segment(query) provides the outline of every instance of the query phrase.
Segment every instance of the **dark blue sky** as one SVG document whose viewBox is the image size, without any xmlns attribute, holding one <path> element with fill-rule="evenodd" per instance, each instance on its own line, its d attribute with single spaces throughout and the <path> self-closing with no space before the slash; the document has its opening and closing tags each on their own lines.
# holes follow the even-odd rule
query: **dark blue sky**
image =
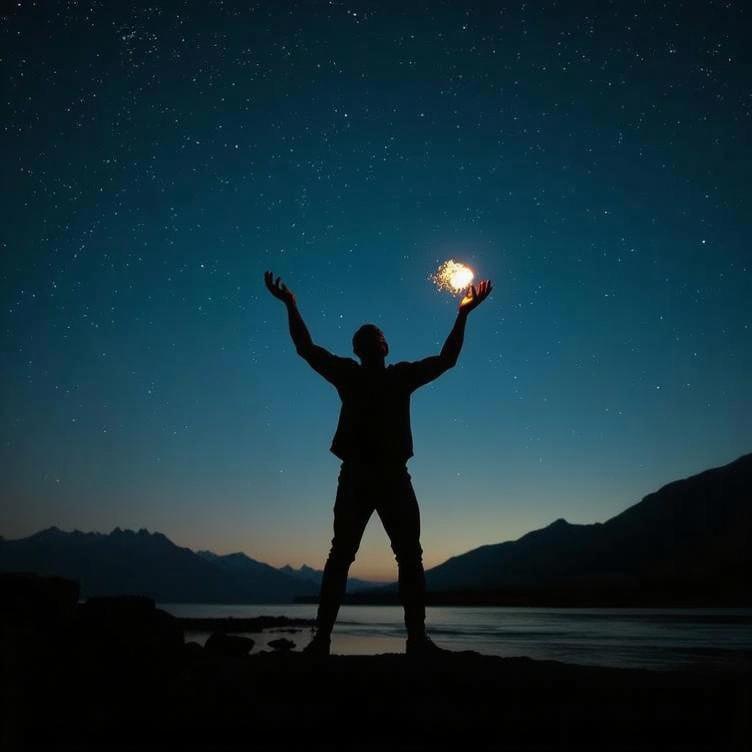
<svg viewBox="0 0 752 752">
<path fill-rule="evenodd" d="M 340 405 L 335 390 L 298 358 L 289 340 L 284 309 L 263 287 L 263 271 L 270 268 L 291 286 L 316 343 L 346 356 L 356 327 L 372 320 L 386 332 L 393 362 L 437 353 L 453 322 L 455 302 L 426 279 L 440 261 L 455 256 L 495 283 L 491 297 L 471 317 L 458 367 L 413 396 L 414 457 L 409 465 L 422 510 L 424 559 L 429 566 L 478 545 L 516 537 L 562 516 L 573 522 L 603 521 L 666 482 L 736 458 L 752 449 L 750 211 L 751 64 L 744 34 L 751 21 L 742 3 L 618 2 L 475 3 L 305 2 L 79 2 L 8 4 L 0 23 L 3 78 L 2 360 L 0 458 L 4 473 L 0 534 L 15 538 L 49 525 L 107 531 L 116 526 L 161 530 L 182 545 L 245 553 L 274 564 L 324 564 L 339 462 L 328 450 Z M 395 569 L 385 534 L 374 517 L 352 572 L 361 576 L 390 578 Z"/>
</svg>

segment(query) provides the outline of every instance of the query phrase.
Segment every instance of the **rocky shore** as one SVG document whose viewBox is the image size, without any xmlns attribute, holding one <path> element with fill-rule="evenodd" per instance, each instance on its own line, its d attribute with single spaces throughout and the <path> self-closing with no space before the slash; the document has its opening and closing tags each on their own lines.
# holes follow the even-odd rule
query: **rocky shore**
<svg viewBox="0 0 752 752">
<path fill-rule="evenodd" d="M 282 637 L 277 650 L 248 654 L 253 638 L 230 634 L 233 629 L 247 633 L 270 627 L 306 628 L 285 618 L 250 623 L 200 624 L 215 631 L 204 647 L 184 640 L 184 629 L 200 627 L 183 623 L 139 597 L 93 599 L 79 605 L 77 583 L 53 578 L 0 574 L 0 596 L 5 607 L 0 622 L 0 747 L 4 749 L 163 749 L 168 744 L 186 749 L 411 750 L 440 748 L 526 750 L 583 749 L 614 750 L 745 750 L 750 747 L 751 685 L 749 672 L 719 673 L 656 672 L 587 667 L 550 662 L 490 657 L 471 652 L 453 653 L 431 661 L 409 660 L 405 655 L 337 656 L 315 660 L 289 650 Z"/>
</svg>

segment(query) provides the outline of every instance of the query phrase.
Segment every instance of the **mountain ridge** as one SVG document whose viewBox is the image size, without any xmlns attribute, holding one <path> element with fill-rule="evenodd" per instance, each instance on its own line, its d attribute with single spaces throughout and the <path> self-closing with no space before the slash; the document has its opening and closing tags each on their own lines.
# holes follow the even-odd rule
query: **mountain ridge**
<svg viewBox="0 0 752 752">
<path fill-rule="evenodd" d="M 318 594 L 322 572 L 305 565 L 298 571 L 289 566 L 278 568 L 256 560 L 241 552 L 222 554 L 179 546 L 161 532 L 141 528 L 137 531 L 117 526 L 108 533 L 77 530 L 65 531 L 54 525 L 23 538 L 11 540 L 0 537 L 0 570 L 25 570 L 67 577 L 80 581 L 82 596 L 136 593 L 149 596 L 161 602 L 249 603 L 274 602 L 292 602 L 302 596 L 312 597 Z M 374 587 L 376 583 L 353 579 L 347 581 L 351 590 Z"/>
<path fill-rule="evenodd" d="M 515 540 L 484 545 L 452 557 L 425 572 L 428 593 L 465 593 L 472 602 L 473 593 L 497 593 L 500 601 L 510 597 L 532 600 L 542 597 L 566 600 L 573 594 L 595 601 L 627 595 L 639 601 L 640 591 L 670 600 L 676 594 L 741 602 L 751 601 L 746 573 L 752 569 L 752 454 L 746 454 L 727 464 L 669 482 L 603 523 L 571 524 L 562 517 Z M 176 546 L 164 533 L 115 528 L 108 534 L 75 530 L 68 533 L 52 526 L 19 540 L 0 539 L 0 570 L 23 569 L 80 579 L 83 594 L 142 593 L 160 601 L 222 603 L 316 601 L 322 572 L 308 566 L 275 568 L 239 552 L 223 555 Z M 378 602 L 385 597 L 395 602 L 397 583 L 381 586 L 361 580 L 349 580 L 350 602 Z"/>
<path fill-rule="evenodd" d="M 574 587 L 577 581 L 588 580 L 634 587 L 651 587 L 670 582 L 726 587 L 742 592 L 745 567 L 752 565 L 752 515 L 752 454 L 746 454 L 729 463 L 666 484 L 605 522 L 574 525 L 561 518 L 514 541 L 486 545 L 454 557 L 426 572 L 428 589 L 436 591 L 456 589 Z"/>
</svg>

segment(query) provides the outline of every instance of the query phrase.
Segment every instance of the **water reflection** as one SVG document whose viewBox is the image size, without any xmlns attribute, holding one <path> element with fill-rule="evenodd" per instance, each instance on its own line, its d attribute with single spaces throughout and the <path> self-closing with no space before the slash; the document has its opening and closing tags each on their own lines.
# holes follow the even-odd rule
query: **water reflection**
<svg viewBox="0 0 752 752">
<path fill-rule="evenodd" d="M 427 624 L 435 643 L 452 650 L 475 650 L 482 653 L 507 657 L 526 656 L 534 659 L 607 666 L 667 669 L 696 667 L 730 669 L 749 668 L 752 649 L 752 609 L 562 609 L 434 607 L 427 610 Z M 343 606 L 332 640 L 332 651 L 337 654 L 356 655 L 404 652 L 404 626 L 402 608 L 393 606 Z M 246 605 L 162 604 L 162 608 L 178 616 L 207 617 L 252 617 L 264 615 L 314 619 L 316 606 L 308 604 L 278 605 Z M 293 641 L 299 650 L 310 638 L 310 629 L 295 632 L 270 631 L 250 636 L 257 642 L 253 652 L 267 649 L 268 641 L 284 636 Z M 209 635 L 193 632 L 186 637 L 203 643 Z"/>
</svg>

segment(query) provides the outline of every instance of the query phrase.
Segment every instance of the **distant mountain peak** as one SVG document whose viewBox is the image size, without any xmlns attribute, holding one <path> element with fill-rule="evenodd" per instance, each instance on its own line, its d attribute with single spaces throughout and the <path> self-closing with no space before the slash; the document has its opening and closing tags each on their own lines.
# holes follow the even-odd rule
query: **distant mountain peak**
<svg viewBox="0 0 752 752">
<path fill-rule="evenodd" d="M 234 552 L 225 555 L 221 558 L 231 561 L 246 561 L 255 563 L 259 563 L 258 561 L 249 556 L 243 552 Z"/>
<path fill-rule="evenodd" d="M 311 579 L 319 580 L 324 572 L 321 570 L 317 570 L 303 563 L 299 568 L 292 567 L 289 563 L 278 569 L 287 574 L 310 580 Z"/>
<path fill-rule="evenodd" d="M 56 526 L 51 526 L 35 533 L 29 537 L 35 540 L 42 540 L 54 538 L 58 537 L 62 535 L 66 535 L 66 533 Z"/>
<path fill-rule="evenodd" d="M 267 564 L 257 562 L 242 553 L 219 556 L 206 551 L 199 555 L 187 548 L 178 546 L 161 533 L 142 528 L 137 531 L 116 527 L 109 534 L 68 532 L 52 527 L 28 537 L 8 542 L 0 541 L 0 571 L 40 571 L 79 580 L 84 598 L 96 595 L 142 594 L 163 602 L 251 603 L 291 602 L 300 595 L 312 596 L 316 587 L 291 578 Z"/>
<path fill-rule="evenodd" d="M 665 485 L 601 524 L 572 524 L 561 518 L 516 540 L 484 546 L 452 558 L 426 572 L 428 590 L 447 592 L 477 590 L 520 592 L 526 589 L 549 589 L 550 597 L 559 598 L 563 593 L 615 598 L 617 591 L 632 599 L 657 597 L 656 592 L 671 597 L 703 599 L 743 603 L 749 601 L 747 573 L 751 562 L 749 540 L 752 533 L 752 515 L 748 501 L 752 478 L 752 455 L 744 455 L 724 466 L 710 469 Z"/>
<path fill-rule="evenodd" d="M 194 552 L 199 556 L 206 560 L 221 564 L 227 566 L 245 566 L 264 567 L 271 566 L 254 559 L 243 552 L 234 552 L 227 554 L 218 554 L 209 550 L 202 549 Z M 284 571 L 282 568 L 278 571 Z"/>
<path fill-rule="evenodd" d="M 120 537 L 163 540 L 166 541 L 171 542 L 169 538 L 162 533 L 157 531 L 151 532 L 146 528 L 140 528 L 136 531 L 128 528 L 123 529 L 117 525 L 109 534 L 109 536 L 115 538 Z"/>
</svg>

